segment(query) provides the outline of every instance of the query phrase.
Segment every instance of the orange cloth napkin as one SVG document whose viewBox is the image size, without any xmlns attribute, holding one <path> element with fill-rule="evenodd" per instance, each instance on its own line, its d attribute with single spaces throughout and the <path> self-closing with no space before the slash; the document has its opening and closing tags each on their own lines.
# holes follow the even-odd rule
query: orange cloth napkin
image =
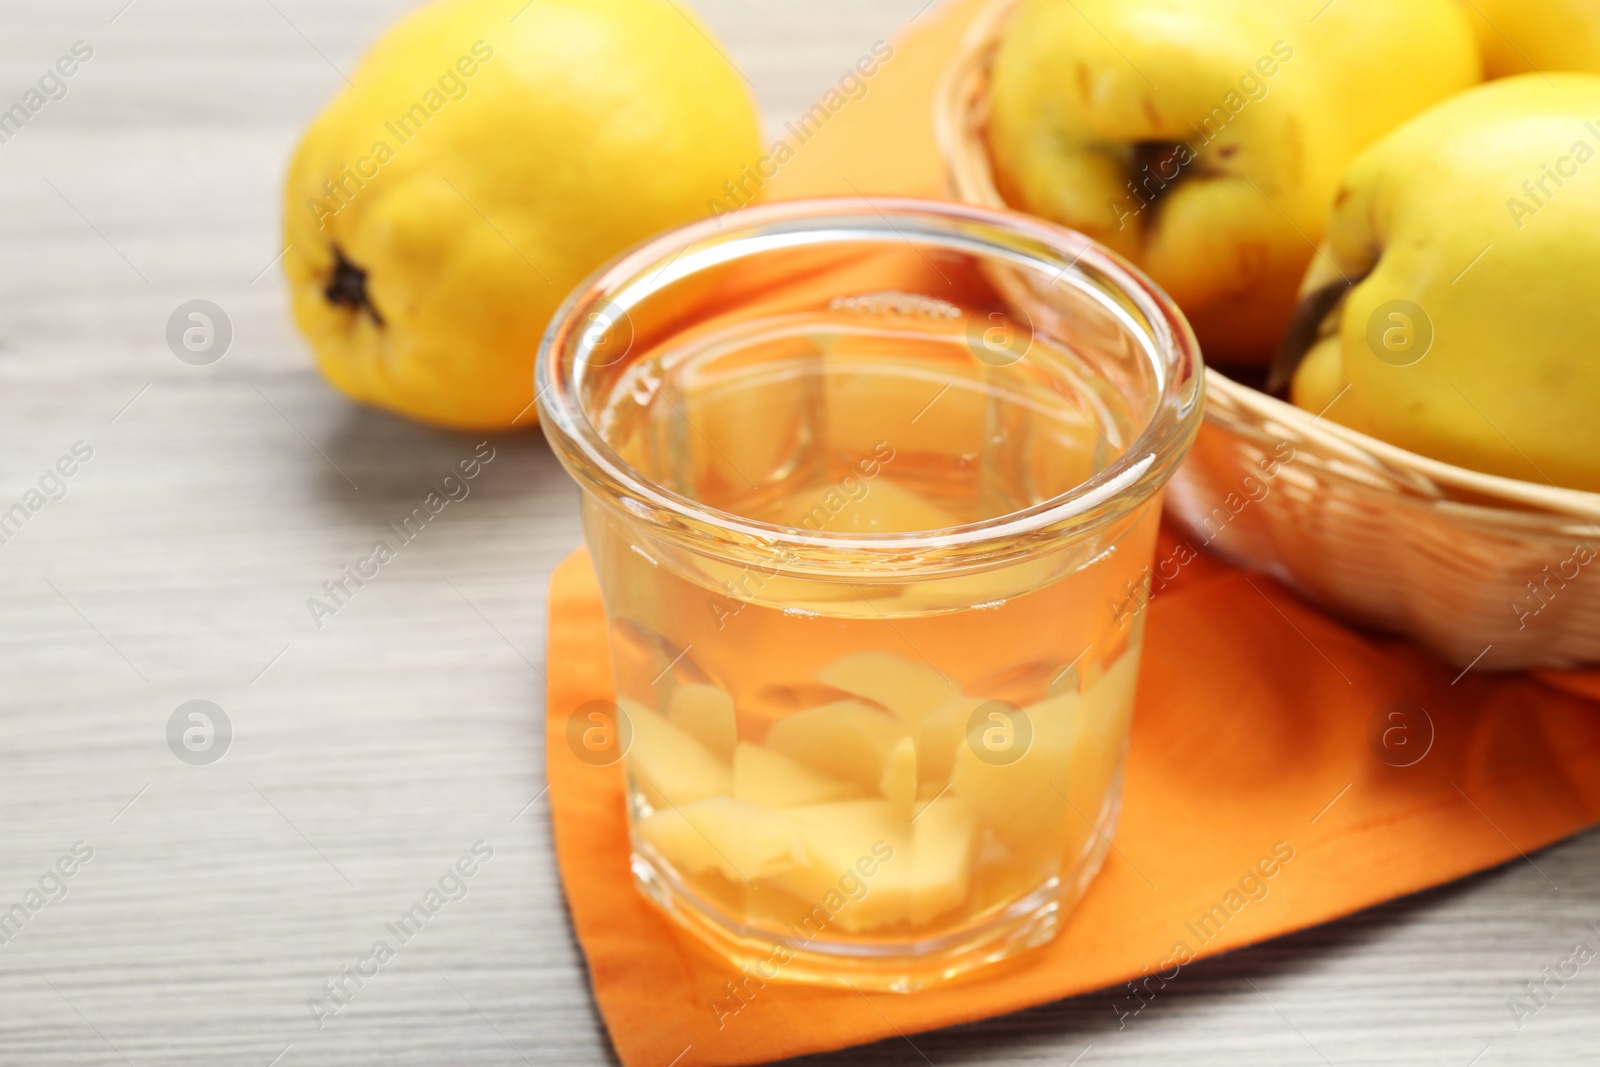
<svg viewBox="0 0 1600 1067">
<path fill-rule="evenodd" d="M 737 1011 L 724 984 L 737 974 L 680 933 L 636 892 L 631 881 L 620 766 L 594 768 L 576 758 L 567 743 L 567 719 L 581 704 L 613 695 L 604 617 L 589 559 L 580 551 L 561 564 L 550 579 L 546 766 L 558 861 L 576 935 L 587 957 L 593 991 L 619 1056 L 628 1067 L 742 1064 L 819 1051 L 975 1020 L 1156 973 L 1171 979 L 1188 961 L 1306 927 L 1521 856 L 1600 819 L 1600 713 L 1582 697 L 1600 698 L 1596 674 L 1493 675 L 1452 670 L 1403 641 L 1358 632 L 1311 609 L 1275 582 L 1204 557 L 1192 561 L 1151 601 L 1120 827 L 1104 869 L 1051 945 L 961 984 L 905 996 L 752 983 Z M 844 104 L 783 164 L 764 195 L 943 195 L 942 171 L 929 120 L 932 88 L 979 0 L 953 0 L 914 21 L 868 80 L 867 95 Z M 1157 558 L 1168 558 L 1181 535 L 1167 531 Z M 1386 716 L 1395 705 L 1416 708 L 1398 720 Z"/>
</svg>

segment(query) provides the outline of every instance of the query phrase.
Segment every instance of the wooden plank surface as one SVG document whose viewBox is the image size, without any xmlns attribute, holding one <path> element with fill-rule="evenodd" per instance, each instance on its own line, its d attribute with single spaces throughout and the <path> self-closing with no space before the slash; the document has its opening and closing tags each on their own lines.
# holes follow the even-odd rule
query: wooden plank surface
<svg viewBox="0 0 1600 1067">
<path fill-rule="evenodd" d="M 536 434 L 493 438 L 494 461 L 438 519 L 319 631 L 304 604 L 483 439 L 426 429 L 345 402 L 321 382 L 289 325 L 278 271 L 278 182 L 295 137 L 373 36 L 409 4 L 400 0 L 9 0 L 0 16 L 0 99 L 7 107 L 79 39 L 95 54 L 0 155 L 0 510 L 23 498 L 73 446 L 93 453 L 0 552 L 0 913 L 37 888 L 52 899 L 0 945 L 0 1065 L 588 1064 L 612 1061 L 561 904 L 542 799 L 544 592 L 548 569 L 579 540 L 574 491 Z M 1534 1064 L 1592 1062 L 1600 1032 L 1600 964 L 1580 971 L 1518 1028 L 1506 1003 L 1600 924 L 1600 835 L 1591 834 L 1469 881 L 1188 970 L 1133 1019 L 1118 1019 L 1115 989 L 977 1025 L 817 1058 L 830 1063 Z M 699 6 L 757 88 L 770 124 L 799 111 L 857 57 L 919 10 L 923 0 L 705 0 Z M 454 899 L 318 1029 L 306 1005 L 480 841 L 493 850 Z M 168 314 L 194 297 L 222 305 L 235 328 L 231 352 L 208 368 L 180 364 L 163 341 Z M 226 759 L 191 767 L 168 750 L 168 718 L 197 698 L 222 707 L 234 731 Z"/>
</svg>

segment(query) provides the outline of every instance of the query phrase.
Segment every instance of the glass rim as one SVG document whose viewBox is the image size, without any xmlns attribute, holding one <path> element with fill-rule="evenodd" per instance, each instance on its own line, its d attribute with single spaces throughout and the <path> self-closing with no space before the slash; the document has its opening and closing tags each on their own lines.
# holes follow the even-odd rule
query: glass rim
<svg viewBox="0 0 1600 1067">
<path fill-rule="evenodd" d="M 1172 299 L 1131 263 L 1081 233 L 1019 213 L 923 198 L 863 197 L 790 200 L 752 206 L 666 231 L 625 251 L 594 272 L 563 301 L 541 341 L 533 376 L 541 424 L 556 454 L 583 489 L 616 499 L 633 498 L 632 513 L 654 511 L 703 537 L 880 559 L 956 547 L 966 554 L 1051 532 L 1084 532 L 1121 512 L 1118 502 L 1141 503 L 1160 489 L 1185 455 L 1198 429 L 1203 403 L 1203 363 L 1193 331 Z M 903 532 L 841 534 L 761 521 L 711 507 L 646 478 L 613 450 L 584 410 L 581 373 L 594 344 L 586 342 L 590 313 L 620 306 L 614 298 L 643 282 L 640 297 L 695 273 L 694 265 L 710 256 L 707 266 L 724 265 L 743 254 L 773 249 L 772 238 L 810 234 L 804 245 L 922 239 L 993 260 L 1021 261 L 1054 271 L 1050 286 L 1066 281 L 1103 306 L 1138 343 L 1158 384 L 1149 419 L 1114 461 L 1065 492 L 1015 511 L 948 528 Z M 1107 284 L 1139 311 L 1143 324 L 1106 298 Z"/>
</svg>

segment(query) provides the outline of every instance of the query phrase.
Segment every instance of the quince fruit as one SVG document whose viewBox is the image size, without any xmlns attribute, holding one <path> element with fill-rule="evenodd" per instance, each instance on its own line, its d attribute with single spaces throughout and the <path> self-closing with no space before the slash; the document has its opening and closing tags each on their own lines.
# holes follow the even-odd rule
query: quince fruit
<svg viewBox="0 0 1600 1067">
<path fill-rule="evenodd" d="M 746 86 L 707 33 L 675 0 L 439 0 L 404 18 L 371 49 L 347 86 L 309 128 L 292 161 L 284 187 L 286 263 L 296 320 L 329 380 L 351 397 L 442 426 L 501 429 L 533 421 L 532 367 L 542 332 L 566 293 L 610 256 L 650 235 L 711 213 L 707 205 L 761 151 L 756 111 Z"/>
<path fill-rule="evenodd" d="M 1495 80 L 1446 102 L 1411 121 L 1363 153 L 1346 174 L 1322 249 L 1304 280 L 1305 305 L 1320 321 L 1320 332 L 1293 377 L 1292 401 L 1327 418 L 1425 456 L 1484 472 L 1600 492 L 1600 422 L 1593 411 L 1600 392 L 1600 309 L 1589 290 L 1600 268 L 1600 75 L 1552 72 Z"/>
<path fill-rule="evenodd" d="M 1011 205 L 1080 230 L 1133 261 L 1169 292 L 1190 319 L 1209 360 L 1265 363 L 1292 314 L 1296 283 L 1312 255 L 1341 173 L 1359 151 L 1413 115 L 1480 80 L 1478 47 L 1453 0 L 1296 0 L 1025 0 L 994 61 L 988 138 L 1000 191 Z"/>
<path fill-rule="evenodd" d="M 825 776 L 786 756 L 748 742 L 739 742 L 732 758 L 732 795 L 737 800 L 767 808 L 780 808 L 858 798 L 863 790 L 855 783 Z"/>
<path fill-rule="evenodd" d="M 731 794 L 731 768 L 693 735 L 641 704 L 622 697 L 620 702 L 632 728 L 632 742 L 626 756 L 628 769 L 652 805 L 659 807 L 678 806 L 711 797 Z"/>
</svg>

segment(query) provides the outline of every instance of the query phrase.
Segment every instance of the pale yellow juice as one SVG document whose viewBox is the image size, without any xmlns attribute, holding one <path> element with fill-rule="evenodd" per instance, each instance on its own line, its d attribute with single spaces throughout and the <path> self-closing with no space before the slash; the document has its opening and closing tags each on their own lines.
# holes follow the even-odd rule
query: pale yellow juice
<svg viewBox="0 0 1600 1067">
<path fill-rule="evenodd" d="M 999 367 L 974 357 L 968 337 L 933 314 L 914 328 L 881 329 L 872 317 L 842 313 L 766 319 L 687 339 L 637 361 L 620 379 L 599 423 L 615 452 L 655 485 L 752 523 L 745 563 L 709 558 L 657 534 L 648 504 L 586 496 L 585 521 L 605 595 L 620 703 L 631 735 L 626 760 L 636 876 L 656 898 L 746 937 L 752 960 L 763 943 L 788 945 L 795 977 L 811 977 L 804 960 L 903 953 L 909 943 L 975 944 L 1009 917 L 1033 916 L 1018 938 L 1049 936 L 1058 911 L 1041 905 L 1079 893 L 1108 845 L 1135 688 L 1143 616 L 1127 609 L 1152 555 L 1160 498 L 1145 500 L 1088 537 L 1037 542 L 1013 559 L 950 567 L 952 548 L 913 548 L 942 563 L 925 580 L 826 566 L 831 539 L 953 529 L 1023 510 L 1068 491 L 1116 460 L 1139 428 L 1123 403 L 1070 355 L 1035 341 L 1026 361 Z M 763 542 L 763 522 L 809 532 L 799 546 Z"/>
</svg>

